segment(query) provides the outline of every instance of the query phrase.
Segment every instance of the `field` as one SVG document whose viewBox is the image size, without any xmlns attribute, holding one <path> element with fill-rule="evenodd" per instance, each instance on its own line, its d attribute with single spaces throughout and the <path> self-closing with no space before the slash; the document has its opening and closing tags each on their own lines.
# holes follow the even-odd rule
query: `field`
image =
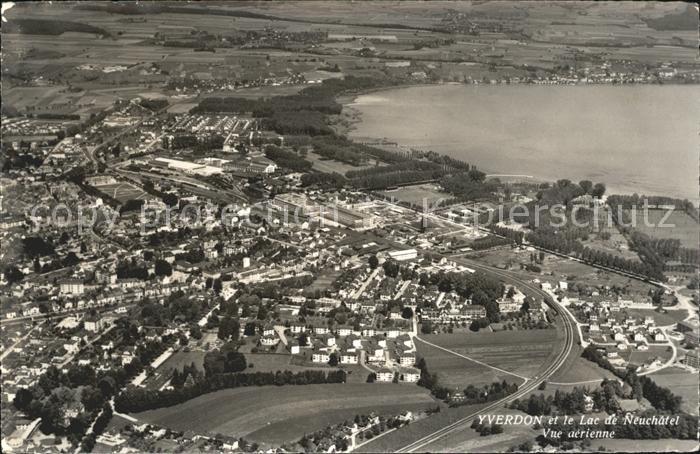
<svg viewBox="0 0 700 454">
<path fill-rule="evenodd" d="M 400 187 L 399 189 L 391 191 L 381 191 L 387 198 L 394 199 L 398 201 L 408 202 L 412 204 L 423 205 L 425 200 L 427 205 L 432 207 L 438 200 L 449 198 L 449 195 L 441 191 L 438 185 L 432 184 L 424 184 L 420 185 Z"/>
<path fill-rule="evenodd" d="M 628 308 L 624 310 L 629 316 L 642 319 L 647 316 L 653 317 L 657 326 L 662 326 L 675 325 L 676 323 L 685 319 L 688 313 L 684 310 L 667 310 L 664 312 L 658 312 L 653 309 L 630 309 Z"/>
<path fill-rule="evenodd" d="M 677 368 L 667 368 L 653 374 L 649 375 L 658 385 L 671 389 L 673 393 L 682 397 L 683 401 L 681 406 L 682 410 L 694 415 L 698 415 L 699 396 L 698 395 L 698 373 L 692 374 L 684 370 Z"/>
<path fill-rule="evenodd" d="M 586 382 L 593 382 L 590 384 L 595 384 L 594 380 L 611 379 L 616 377 L 611 372 L 601 368 L 594 363 L 583 358 L 578 355 L 574 356 L 572 353 L 573 360 L 565 362 L 559 370 L 549 379 L 553 383 L 570 384 Z M 576 350 L 580 353 L 580 347 Z"/>
<path fill-rule="evenodd" d="M 680 239 L 682 247 L 692 248 L 697 249 L 700 236 L 700 225 L 693 219 L 684 212 L 675 209 L 667 219 L 667 214 L 666 210 L 648 210 L 646 221 L 644 211 L 640 209 L 636 211 L 635 228 L 643 233 L 655 238 L 674 239 Z"/>
<path fill-rule="evenodd" d="M 132 199 L 144 199 L 149 198 L 149 194 L 129 183 L 121 182 L 116 184 L 99 185 L 95 187 L 104 193 L 112 197 L 122 203 Z"/>
<path fill-rule="evenodd" d="M 421 449 L 426 452 L 505 452 L 510 447 L 535 438 L 541 434 L 541 430 L 536 430 L 526 425 L 503 425 L 504 433 L 496 435 L 482 436 L 473 429 L 469 428 L 454 432 L 447 436 L 439 439 Z M 501 415 L 515 414 L 524 415 L 524 413 L 516 410 L 506 409 L 500 409 L 496 412 L 486 414 Z"/>
<path fill-rule="evenodd" d="M 306 157 L 313 165 L 313 169 L 321 172 L 330 173 L 338 173 L 345 175 L 346 172 L 354 170 L 359 170 L 365 168 L 374 167 L 378 162 L 374 159 L 370 159 L 367 164 L 359 166 L 354 166 L 340 161 L 325 159 L 313 152 L 309 152 Z"/>
<path fill-rule="evenodd" d="M 431 408 L 437 405 L 425 389 L 414 385 L 392 384 L 332 384 L 276 387 L 250 387 L 225 390 L 207 394 L 176 406 L 144 412 L 132 415 L 140 420 L 180 430 L 217 433 L 238 437 L 242 436 L 249 440 L 276 445 L 297 440 L 307 433 L 323 428 L 330 424 L 339 423 L 356 415 L 374 411 L 381 414 L 393 415 L 408 410 Z"/>
<path fill-rule="evenodd" d="M 536 375 L 539 369 L 550 361 L 554 354 L 554 343 L 558 332 L 552 328 L 547 330 L 486 332 L 465 334 L 443 334 L 422 336 L 428 341 L 468 357 L 513 373 L 529 377 Z M 480 385 L 502 380 L 521 382 L 522 380 L 512 375 L 492 369 L 420 342 L 416 343 L 419 354 L 425 358 L 430 371 L 438 373 L 442 383 L 447 386 L 462 388 L 469 384 Z"/>
</svg>

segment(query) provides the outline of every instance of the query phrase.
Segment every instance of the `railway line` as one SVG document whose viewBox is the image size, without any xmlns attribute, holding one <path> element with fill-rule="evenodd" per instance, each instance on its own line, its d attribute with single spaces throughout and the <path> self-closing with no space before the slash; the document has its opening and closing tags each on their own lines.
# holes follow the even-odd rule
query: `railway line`
<svg viewBox="0 0 700 454">
<path fill-rule="evenodd" d="M 563 347 L 554 360 L 544 371 L 527 381 L 514 393 L 464 417 L 452 423 L 397 450 L 397 452 L 426 452 L 431 444 L 455 432 L 466 429 L 479 414 L 483 414 L 503 406 L 525 396 L 538 388 L 540 384 L 556 373 L 566 361 L 571 353 L 575 340 L 574 332 L 575 328 L 575 323 L 565 311 L 543 291 L 530 283 L 514 276 L 510 273 L 474 262 L 462 259 L 455 259 L 465 265 L 498 277 L 502 280 L 516 285 L 542 297 L 546 304 L 562 319 L 565 338 Z"/>
</svg>

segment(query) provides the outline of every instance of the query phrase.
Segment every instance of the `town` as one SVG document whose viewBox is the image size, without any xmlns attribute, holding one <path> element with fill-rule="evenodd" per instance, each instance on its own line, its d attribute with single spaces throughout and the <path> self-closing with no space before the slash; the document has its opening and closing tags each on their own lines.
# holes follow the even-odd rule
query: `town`
<svg viewBox="0 0 700 454">
<path fill-rule="evenodd" d="M 282 2 L 268 7 L 87 2 L 79 5 L 16 5 L 3 14 L 4 66 L 3 77 L 0 313 L 2 336 L 2 448 L 4 452 L 361 452 L 486 450 L 598 452 L 589 440 L 548 437 L 534 424 L 504 424 L 485 421 L 551 415 L 677 415 L 655 435 L 631 428 L 602 448 L 621 451 L 625 443 L 667 440 L 676 451 L 697 447 L 700 257 L 697 201 L 666 195 L 615 193 L 612 181 L 541 180 L 525 175 L 495 175 L 464 159 L 378 137 L 354 137 L 354 98 L 402 86 L 502 85 L 693 85 L 700 75 L 683 13 L 677 7 L 634 19 L 645 29 L 602 38 L 586 30 L 589 19 L 613 28 L 632 14 L 572 6 L 584 23 L 565 33 L 556 20 L 535 33 L 531 19 L 544 14 L 534 1 L 524 28 L 516 25 L 523 11 L 511 4 L 506 12 L 479 4 L 464 11 L 435 9 L 437 20 L 428 23 L 419 4 L 387 7 L 368 2 L 380 22 L 368 24 L 353 5 L 345 23 L 298 17 Z M 643 208 L 655 221 L 671 218 L 674 230 L 640 224 Z M 570 223 L 553 225 L 559 215 Z"/>
</svg>

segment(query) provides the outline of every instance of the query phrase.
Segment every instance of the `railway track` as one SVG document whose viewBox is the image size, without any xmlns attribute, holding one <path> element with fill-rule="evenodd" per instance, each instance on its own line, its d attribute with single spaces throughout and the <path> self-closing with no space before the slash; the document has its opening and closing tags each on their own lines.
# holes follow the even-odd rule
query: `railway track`
<svg viewBox="0 0 700 454">
<path fill-rule="evenodd" d="M 470 267 L 498 277 L 505 281 L 516 285 L 542 297 L 547 305 L 551 307 L 563 320 L 565 339 L 564 346 L 555 359 L 543 372 L 528 380 L 514 393 L 464 417 L 396 451 L 399 452 L 427 452 L 426 448 L 435 442 L 453 433 L 466 429 L 479 414 L 483 414 L 508 404 L 524 396 L 537 389 L 539 385 L 559 370 L 570 354 L 575 341 L 574 329 L 574 323 L 566 312 L 542 290 L 529 283 L 506 272 L 466 260 L 457 259 Z"/>
</svg>

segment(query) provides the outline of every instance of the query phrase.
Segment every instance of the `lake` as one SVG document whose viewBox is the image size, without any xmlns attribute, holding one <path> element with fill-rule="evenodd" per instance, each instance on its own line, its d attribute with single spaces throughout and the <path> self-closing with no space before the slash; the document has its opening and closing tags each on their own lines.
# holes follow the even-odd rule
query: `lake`
<svg viewBox="0 0 700 454">
<path fill-rule="evenodd" d="M 526 175 L 549 181 L 566 178 L 576 181 L 583 179 L 606 183 L 609 193 L 630 193 L 667 195 L 698 201 L 699 156 L 698 127 L 700 119 L 700 87 L 687 85 L 644 85 L 622 86 L 587 85 L 576 86 L 490 85 L 468 85 L 448 84 L 389 89 L 359 96 L 349 106 L 359 112 L 360 120 L 349 134 L 353 139 L 374 138 L 385 139 L 406 146 L 439 152 L 474 164 L 481 170 L 491 174 Z"/>
</svg>

